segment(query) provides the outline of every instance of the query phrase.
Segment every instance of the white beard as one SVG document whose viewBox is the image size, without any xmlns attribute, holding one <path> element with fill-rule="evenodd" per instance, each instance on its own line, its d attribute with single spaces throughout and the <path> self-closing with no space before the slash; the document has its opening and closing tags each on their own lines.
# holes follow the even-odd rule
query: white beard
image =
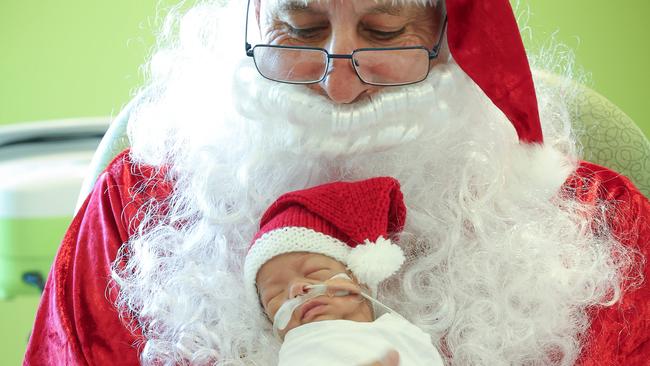
<svg viewBox="0 0 650 366">
<path fill-rule="evenodd" d="M 140 227 L 144 231 L 125 244 L 116 263 L 127 262 L 125 267 L 115 266 L 114 281 L 120 287 L 119 308 L 136 316 L 146 341 L 142 354 L 143 364 L 276 364 L 279 344 L 256 303 L 247 303 L 242 276 L 243 260 L 263 210 L 283 192 L 337 180 L 353 180 L 388 174 L 400 180 L 408 209 L 407 222 L 401 242 L 409 258 L 401 273 L 384 283 L 378 297 L 428 333 L 452 365 L 571 365 L 579 355 L 582 335 L 590 323 L 586 311 L 591 306 L 612 304 L 619 298 L 621 270 L 627 266 L 624 248 L 609 236 L 598 207 L 586 207 L 558 193 L 563 182 L 575 168 L 575 161 L 552 147 L 521 146 L 509 122 L 452 60 L 433 69 L 429 80 L 413 86 L 391 89 L 353 106 L 336 106 L 302 87 L 269 82 L 257 75 L 250 59 L 215 75 L 213 63 L 194 60 L 178 64 L 160 97 L 142 106 L 129 125 L 133 158 L 140 163 L 171 166 L 170 176 L 180 188 L 169 199 L 169 214 L 156 218 L 156 204 L 142 208 L 148 213 Z M 224 90 L 232 71 L 235 76 L 233 97 L 224 97 Z M 599 226 L 598 236 L 590 227 Z M 552 141 L 567 141 L 561 136 Z"/>
</svg>

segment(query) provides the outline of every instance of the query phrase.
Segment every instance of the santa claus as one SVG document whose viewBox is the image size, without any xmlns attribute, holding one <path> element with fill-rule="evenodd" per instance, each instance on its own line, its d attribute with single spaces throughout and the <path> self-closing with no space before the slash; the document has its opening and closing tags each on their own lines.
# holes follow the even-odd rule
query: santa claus
<svg viewBox="0 0 650 366">
<path fill-rule="evenodd" d="M 624 176 L 580 159 L 570 129 L 570 89 L 536 89 L 509 0 L 354 0 L 253 0 L 247 18 L 245 2 L 203 1 L 190 9 L 175 8 L 164 28 L 160 47 L 151 60 L 147 95 L 133 111 L 129 124 L 130 149 L 117 156 L 100 178 L 66 234 L 50 274 L 25 359 L 25 364 L 275 365 L 279 343 L 270 331 L 270 325 L 246 295 L 242 272 L 245 255 L 263 211 L 281 193 L 333 181 L 392 175 L 401 182 L 409 214 L 400 243 L 407 259 L 401 271 L 380 286 L 377 297 L 429 334 L 449 365 L 645 365 L 650 354 L 650 288 L 643 281 L 650 273 L 644 259 L 650 254 L 650 203 Z M 251 18 L 249 37 L 260 36 L 260 44 L 243 39 L 245 19 Z"/>
</svg>

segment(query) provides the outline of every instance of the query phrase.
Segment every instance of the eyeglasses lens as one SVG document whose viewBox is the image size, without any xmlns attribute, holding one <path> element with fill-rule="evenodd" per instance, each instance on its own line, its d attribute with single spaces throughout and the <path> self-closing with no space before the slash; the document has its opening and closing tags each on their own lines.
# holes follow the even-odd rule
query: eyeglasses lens
<svg viewBox="0 0 650 366">
<path fill-rule="evenodd" d="M 324 77 L 327 66 L 327 54 L 321 50 L 294 48 L 271 47 L 262 45 L 254 47 L 254 59 L 259 72 L 266 78 L 278 81 L 297 83 L 307 83 L 316 82 L 320 80 Z"/>
<path fill-rule="evenodd" d="M 422 48 L 415 48 L 413 49 L 377 50 L 363 50 L 354 52 L 353 57 L 353 64 L 360 78 L 367 83 L 377 85 L 394 85 L 414 83 L 425 79 L 428 73 L 429 67 L 429 55 L 428 51 Z"/>
</svg>

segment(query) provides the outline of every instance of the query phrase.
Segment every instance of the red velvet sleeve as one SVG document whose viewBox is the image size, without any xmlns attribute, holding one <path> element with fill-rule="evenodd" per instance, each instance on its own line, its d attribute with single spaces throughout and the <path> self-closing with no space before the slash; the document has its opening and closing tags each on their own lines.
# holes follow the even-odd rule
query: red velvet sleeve
<svg viewBox="0 0 650 366">
<path fill-rule="evenodd" d="M 599 199 L 611 202 L 612 206 L 608 211 L 608 219 L 614 234 L 623 244 L 635 250 L 634 259 L 639 266 L 645 280 L 625 292 L 620 302 L 611 307 L 593 309 L 591 326 L 585 337 L 585 344 L 579 364 L 583 366 L 623 365 L 630 366 L 650 366 L 650 287 L 648 283 L 650 276 L 650 266 L 646 263 L 650 256 L 650 201 L 625 177 L 610 170 L 591 163 L 583 163 L 572 178 L 566 183 L 574 189 L 578 197 L 585 202 L 594 202 Z M 628 281 L 625 285 L 630 285 L 634 282 Z"/>
<path fill-rule="evenodd" d="M 61 244 L 50 272 L 36 317 L 24 360 L 24 365 L 139 365 L 136 345 L 139 335 L 130 332 L 119 317 L 114 305 L 115 291 L 108 291 L 111 264 L 116 257 L 118 250 L 130 235 L 129 224 L 136 214 L 137 210 L 132 192 L 147 176 L 129 163 L 128 152 L 124 152 L 116 157 L 99 178 L 93 190 L 73 220 Z"/>
</svg>

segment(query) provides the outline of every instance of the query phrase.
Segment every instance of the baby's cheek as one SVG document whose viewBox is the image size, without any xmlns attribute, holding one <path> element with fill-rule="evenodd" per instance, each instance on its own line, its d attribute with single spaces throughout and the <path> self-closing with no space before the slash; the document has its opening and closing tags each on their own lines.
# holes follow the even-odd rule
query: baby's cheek
<svg viewBox="0 0 650 366">
<path fill-rule="evenodd" d="M 369 321 L 367 322 L 374 321 L 372 308 L 370 304 L 366 301 L 359 301 L 357 300 L 350 303 L 351 309 L 349 312 L 349 317 L 355 320 L 360 321 Z"/>
<path fill-rule="evenodd" d="M 348 315 L 357 312 L 361 310 L 363 306 L 363 302 L 361 302 L 354 298 L 350 297 L 345 297 L 336 299 L 337 304 L 337 308 L 339 308 L 343 315 Z"/>
</svg>

